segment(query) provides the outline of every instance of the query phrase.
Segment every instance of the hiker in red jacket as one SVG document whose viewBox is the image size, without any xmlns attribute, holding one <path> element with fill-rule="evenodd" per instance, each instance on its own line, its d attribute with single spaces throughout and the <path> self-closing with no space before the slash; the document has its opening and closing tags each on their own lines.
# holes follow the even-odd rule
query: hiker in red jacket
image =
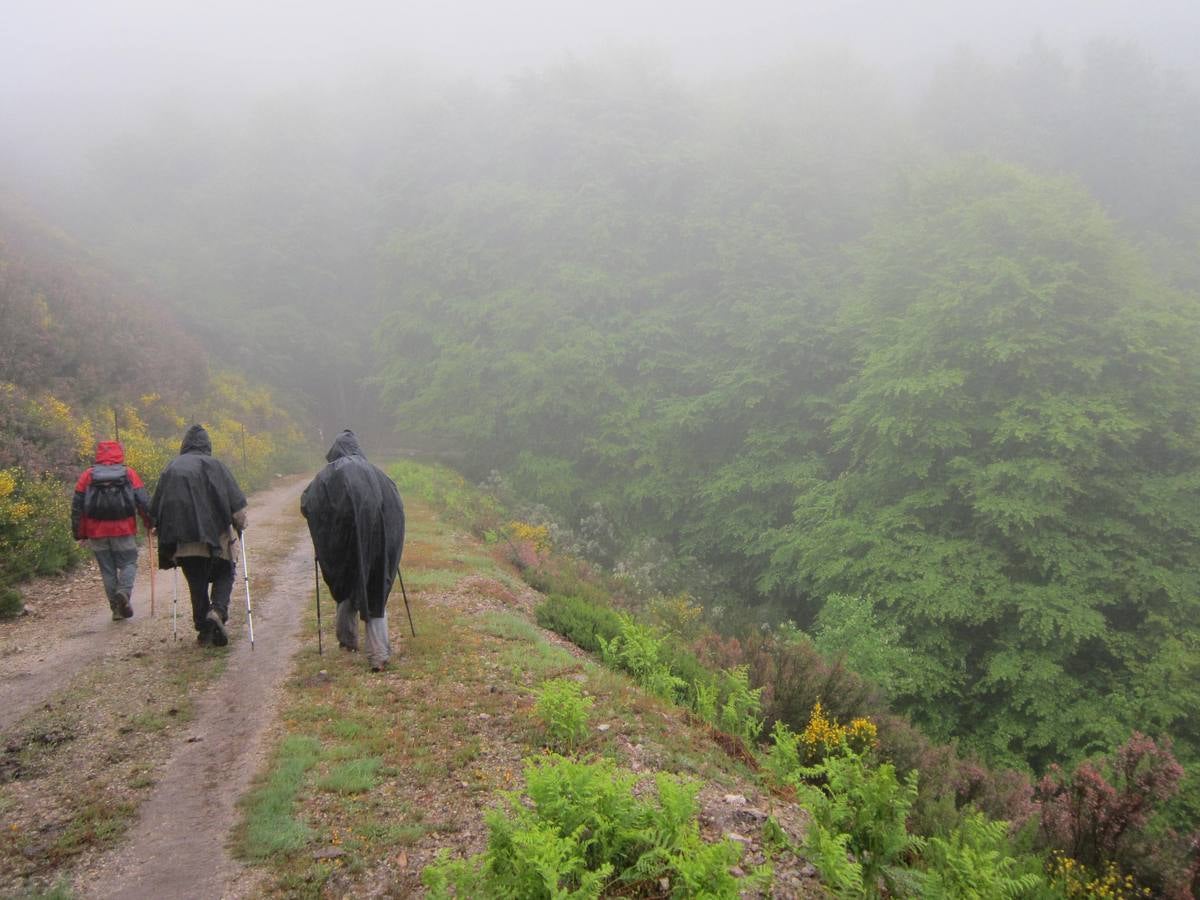
<svg viewBox="0 0 1200 900">
<path fill-rule="evenodd" d="M 96 446 L 95 464 L 82 473 L 76 484 L 71 511 L 73 536 L 80 542 L 87 541 L 98 562 L 114 622 L 134 616 L 131 600 L 137 565 L 138 552 L 135 540 L 137 529 L 135 514 L 140 515 L 147 531 L 154 527 L 149 511 L 150 497 L 136 471 L 125 465 L 123 447 L 118 441 L 101 441 Z"/>
</svg>

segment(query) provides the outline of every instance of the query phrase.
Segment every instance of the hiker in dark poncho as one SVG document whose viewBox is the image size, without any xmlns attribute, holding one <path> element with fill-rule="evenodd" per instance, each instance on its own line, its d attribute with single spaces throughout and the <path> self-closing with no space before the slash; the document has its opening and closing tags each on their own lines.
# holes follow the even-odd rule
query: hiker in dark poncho
<svg viewBox="0 0 1200 900">
<path fill-rule="evenodd" d="M 179 456 L 172 460 L 161 474 L 151 504 L 151 512 L 159 535 L 158 563 L 161 570 L 180 566 L 188 583 L 198 644 L 224 646 L 229 642 L 225 627 L 235 574 L 236 556 L 231 547 L 246 526 L 246 498 L 229 469 L 212 455 L 212 444 L 207 432 L 201 425 L 192 425 L 182 440 Z"/>
<path fill-rule="evenodd" d="M 366 621 L 366 650 L 371 669 L 382 671 L 390 656 L 385 607 L 399 564 L 404 542 L 405 518 L 403 504 L 393 480 L 367 460 L 354 433 L 347 429 L 337 436 L 326 457 L 328 464 L 303 491 L 300 510 L 306 518 L 323 577 L 337 603 L 337 634 L 340 647 L 353 651 L 358 649 L 357 617 Z"/>
</svg>

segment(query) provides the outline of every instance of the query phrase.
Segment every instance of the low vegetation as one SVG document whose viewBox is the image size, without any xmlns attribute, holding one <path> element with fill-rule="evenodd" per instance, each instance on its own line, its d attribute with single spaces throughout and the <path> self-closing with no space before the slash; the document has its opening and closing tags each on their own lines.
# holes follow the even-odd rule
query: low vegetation
<svg viewBox="0 0 1200 900">
<path fill-rule="evenodd" d="M 852 673 L 823 658 L 806 635 L 793 629 L 726 639 L 712 631 L 677 598 L 641 598 L 577 561 L 550 555 L 538 566 L 521 569 L 523 576 L 548 594 L 536 608 L 538 623 L 559 632 L 662 699 L 685 707 L 749 755 L 771 785 L 792 789 L 812 812 L 814 823 L 801 849 L 839 890 L 871 896 L 880 884 L 893 894 L 951 896 L 971 880 L 990 887 L 979 896 L 1068 896 L 1084 871 L 1097 885 L 1119 872 L 1124 897 L 1154 891 L 1183 896 L 1192 889 L 1200 861 L 1188 836 L 1173 832 L 1161 812 L 1176 794 L 1183 771 L 1167 747 L 1136 734 L 1109 758 L 1082 762 L 1070 774 L 1054 766 L 1037 786 L 1024 772 L 990 770 L 922 737 L 883 705 L 880 694 Z M 769 723 L 770 746 L 758 744 Z"/>
</svg>

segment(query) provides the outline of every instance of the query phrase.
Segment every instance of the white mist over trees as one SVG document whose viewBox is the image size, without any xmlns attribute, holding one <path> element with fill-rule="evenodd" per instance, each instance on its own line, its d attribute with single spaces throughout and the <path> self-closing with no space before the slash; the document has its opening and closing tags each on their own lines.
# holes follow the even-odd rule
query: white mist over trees
<svg viewBox="0 0 1200 900">
<path fill-rule="evenodd" d="M 404 445 L 450 454 L 474 477 L 496 471 L 571 522 L 601 510 L 619 536 L 610 557 L 653 543 L 681 560 L 662 585 L 691 587 L 752 617 L 818 622 L 828 596 L 852 597 L 866 621 L 915 650 L 882 674 L 898 704 L 938 737 L 956 737 L 993 759 L 1038 766 L 1116 744 L 1133 728 L 1174 736 L 1189 767 L 1197 765 L 1200 436 L 1200 102 L 1183 43 L 1196 35 L 1182 3 L 1145 15 L 1132 4 L 1057 4 L 1040 19 L 1023 3 L 966 15 L 967 4 L 930 4 L 911 16 L 891 3 L 744 6 L 735 21 L 701 5 L 595 8 L 577 31 L 549 7 L 463 9 L 438 22 L 351 5 L 333 21 L 307 7 L 275 21 L 257 5 L 242 30 L 221 40 L 215 19 L 180 19 L 131 4 L 123 43 L 90 12 L 74 25 L 109 38 L 26 91 L 5 78 L 7 184 L 162 297 L 217 356 L 302 400 L 327 433 L 346 424 L 375 426 Z M 88 43 L 25 42 L 4 69 L 28 79 L 41 50 Z M 667 49 L 595 49 L 608 36 L 654 39 Z M 1180 820 L 1197 820 L 1193 780 Z M 813 40 L 848 43 L 852 49 L 811 49 Z"/>
</svg>

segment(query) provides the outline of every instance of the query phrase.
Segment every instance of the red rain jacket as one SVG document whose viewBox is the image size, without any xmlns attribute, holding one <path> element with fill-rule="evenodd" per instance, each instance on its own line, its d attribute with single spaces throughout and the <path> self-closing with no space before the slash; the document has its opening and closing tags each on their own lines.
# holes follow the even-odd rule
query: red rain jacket
<svg viewBox="0 0 1200 900">
<path fill-rule="evenodd" d="M 136 535 L 137 527 L 135 516 L 117 520 L 99 520 L 90 518 L 83 512 L 85 495 L 94 470 L 90 467 L 82 473 L 77 482 L 72 505 L 72 531 L 76 540 Z M 135 470 L 127 466 L 128 479 L 134 493 L 135 506 L 148 530 L 153 524 L 149 514 L 149 496 L 140 477 Z M 119 465 L 124 463 L 124 453 L 122 445 L 116 441 L 102 441 L 97 444 L 95 462 L 99 465 Z"/>
</svg>

